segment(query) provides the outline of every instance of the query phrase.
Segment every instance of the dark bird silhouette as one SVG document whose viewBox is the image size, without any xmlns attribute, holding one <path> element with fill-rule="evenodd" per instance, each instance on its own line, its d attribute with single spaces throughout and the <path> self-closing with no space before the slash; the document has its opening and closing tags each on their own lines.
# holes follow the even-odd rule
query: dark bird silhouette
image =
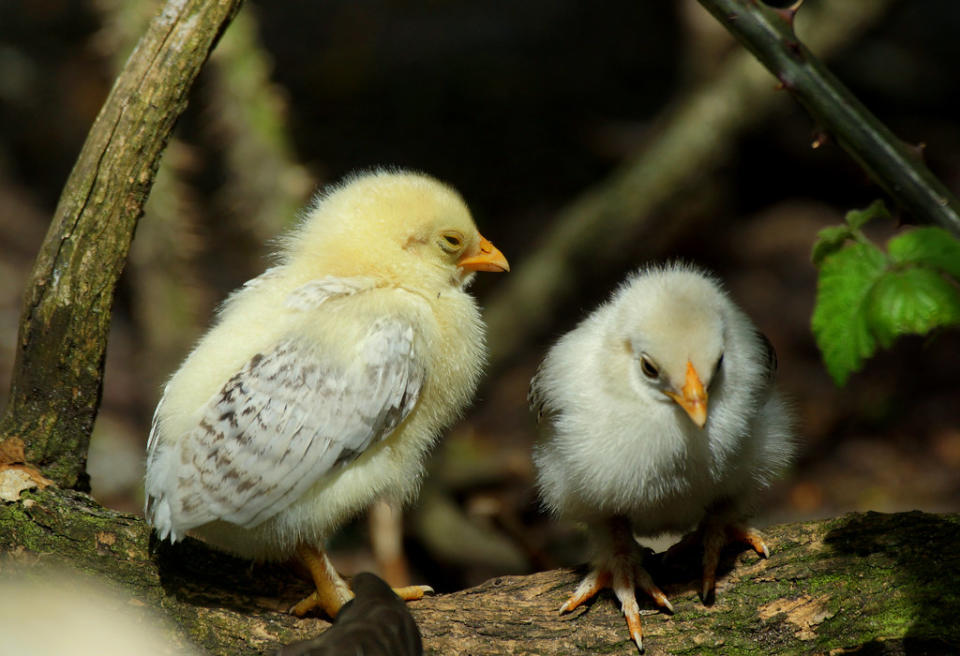
<svg viewBox="0 0 960 656">
<path fill-rule="evenodd" d="M 388 584 L 373 574 L 364 572 L 356 575 L 352 580 L 352 587 L 355 597 L 342 607 L 334 624 L 319 637 L 286 645 L 277 652 L 277 656 L 420 656 L 423 652 L 420 631 L 405 604 L 392 590 Z"/>
</svg>

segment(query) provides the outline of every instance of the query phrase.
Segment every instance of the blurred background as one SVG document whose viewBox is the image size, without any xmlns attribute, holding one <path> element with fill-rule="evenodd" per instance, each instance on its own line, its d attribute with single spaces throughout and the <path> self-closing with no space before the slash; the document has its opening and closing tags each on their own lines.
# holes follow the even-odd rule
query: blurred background
<svg viewBox="0 0 960 656">
<path fill-rule="evenodd" d="M 554 523 L 538 510 L 529 455 L 537 430 L 525 404 L 526 386 L 547 346 L 591 310 L 630 271 L 648 262 L 680 257 L 714 269 L 779 351 L 781 386 L 795 405 L 800 424 L 800 456 L 792 474 L 772 490 L 757 525 L 868 510 L 960 511 L 960 334 L 905 340 L 875 358 L 841 390 L 827 377 L 809 329 L 817 281 L 808 255 L 817 231 L 883 195 L 852 162 L 694 0 L 672 2 L 533 0 L 521 3 L 472 0 L 334 0 L 314 2 L 249 2 L 228 30 L 196 85 L 164 159 L 115 301 L 103 400 L 88 460 L 93 495 L 111 508 L 141 512 L 144 441 L 160 389 L 227 292 L 264 269 L 272 238 L 287 227 L 316 188 L 358 168 L 392 164 L 427 171 L 460 189 L 484 234 L 504 251 L 515 270 L 506 276 L 485 276 L 473 287 L 490 320 L 491 365 L 475 404 L 436 449 L 420 501 L 399 515 L 383 507 L 359 519 L 334 539 L 333 552 L 343 572 L 377 569 L 397 581 L 408 577 L 446 592 L 490 577 L 578 563 L 583 542 L 575 527 Z M 68 173 L 111 82 L 158 5 L 146 0 L 4 0 L 0 2 L 0 407 L 8 394 L 22 289 Z M 960 38 L 960 5 L 953 0 L 808 0 L 798 19 L 799 36 L 900 137 L 924 146 L 927 162 L 948 186 L 960 192 Z M 521 281 L 543 302 L 516 302 Z M 897 229 L 892 223 L 874 228 L 880 240 Z M 563 276 L 538 266 L 559 261 Z"/>
</svg>

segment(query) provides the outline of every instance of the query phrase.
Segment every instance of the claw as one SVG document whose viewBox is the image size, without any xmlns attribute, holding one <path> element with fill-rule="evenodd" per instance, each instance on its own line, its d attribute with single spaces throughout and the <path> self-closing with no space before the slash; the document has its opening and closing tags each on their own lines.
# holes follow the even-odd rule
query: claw
<svg viewBox="0 0 960 656">
<path fill-rule="evenodd" d="M 316 590 L 309 595 L 289 608 L 287 611 L 297 617 L 304 617 L 311 611 L 317 608 L 323 608 L 323 604 Z"/>
<path fill-rule="evenodd" d="M 560 614 L 572 611 L 593 597 L 602 589 L 609 586 L 611 577 L 610 572 L 606 570 L 594 569 L 583 579 L 571 596 L 561 607 L 559 611 Z"/>
<path fill-rule="evenodd" d="M 702 603 L 707 606 L 712 605 L 715 599 L 715 576 L 704 573 L 700 595 Z"/>
<path fill-rule="evenodd" d="M 413 601 L 422 599 L 425 595 L 434 593 L 435 591 L 432 587 L 425 585 L 412 585 L 398 588 L 393 588 L 393 592 L 404 601 Z"/>
<path fill-rule="evenodd" d="M 726 532 L 712 527 L 704 530 L 703 547 L 701 600 L 707 606 L 714 600 L 716 571 L 719 563 L 720 553 L 726 542 Z"/>
<path fill-rule="evenodd" d="M 712 524 L 698 529 L 697 533 L 702 533 L 703 549 L 701 599 L 704 604 L 708 605 L 712 603 L 715 597 L 716 575 L 721 550 L 726 544 L 740 542 L 748 545 L 761 557 L 768 559 L 770 552 L 761 534 L 756 530 L 737 523 L 723 525 Z"/>
<path fill-rule="evenodd" d="M 621 610 L 625 618 L 631 638 L 641 652 L 643 652 L 642 627 L 635 592 L 635 575 L 634 568 L 628 563 L 626 567 L 616 567 L 613 576 L 613 591 L 621 603 Z"/>
<path fill-rule="evenodd" d="M 636 581 L 636 586 L 641 588 L 645 593 L 649 595 L 658 606 L 671 614 L 675 613 L 671 603 L 667 597 L 657 585 L 653 582 L 652 578 L 646 570 L 641 566 L 636 566 L 634 573 Z"/>
<path fill-rule="evenodd" d="M 634 608 L 631 612 L 624 608 L 623 611 L 631 638 L 634 642 L 641 653 L 644 652 L 642 628 L 638 609 Z M 634 605 L 637 603 L 634 600 Z"/>
<path fill-rule="evenodd" d="M 760 557 L 769 558 L 770 552 L 762 536 L 757 530 L 737 524 L 727 526 L 727 531 L 728 539 L 732 542 L 740 542 L 749 545 Z"/>
</svg>

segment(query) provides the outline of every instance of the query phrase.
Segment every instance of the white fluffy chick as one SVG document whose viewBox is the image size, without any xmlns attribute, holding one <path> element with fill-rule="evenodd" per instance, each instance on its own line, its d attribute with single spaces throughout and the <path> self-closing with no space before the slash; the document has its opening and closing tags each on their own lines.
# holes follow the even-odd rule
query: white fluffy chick
<svg viewBox="0 0 960 656">
<path fill-rule="evenodd" d="M 333 617 L 352 594 L 323 552 L 324 542 L 341 524 L 380 497 L 404 502 L 416 495 L 427 450 L 473 397 L 485 356 L 483 327 L 475 300 L 465 290 L 475 271 L 508 271 L 508 263 L 500 251 L 480 235 L 461 196 L 451 188 L 421 173 L 377 171 L 355 176 L 319 195 L 299 226 L 283 240 L 278 263 L 228 297 L 215 321 L 167 384 L 155 413 L 147 448 L 146 515 L 161 537 L 175 542 L 188 532 L 223 550 L 255 560 L 284 560 L 297 555 L 311 572 L 317 591 L 292 609 L 299 616 L 317 607 Z M 420 598 L 424 586 L 397 591 L 406 598 Z"/>
<path fill-rule="evenodd" d="M 610 585 L 620 601 L 632 639 L 642 652 L 642 632 L 634 587 L 639 586 L 667 611 L 673 608 L 644 569 L 634 536 L 653 536 L 667 532 L 681 532 L 700 524 L 694 539 L 703 541 L 703 601 L 712 596 L 719 551 L 729 541 L 745 541 L 764 557 L 769 553 L 760 535 L 743 523 L 750 515 L 759 493 L 786 468 L 794 452 L 792 419 L 772 384 L 777 361 L 769 344 L 711 276 L 693 266 L 675 264 L 644 269 L 629 277 L 611 298 L 552 347 L 532 381 L 530 402 L 544 429 L 534 453 L 541 501 L 554 515 L 585 522 L 593 542 L 593 568 L 560 611 L 571 611 Z"/>
</svg>

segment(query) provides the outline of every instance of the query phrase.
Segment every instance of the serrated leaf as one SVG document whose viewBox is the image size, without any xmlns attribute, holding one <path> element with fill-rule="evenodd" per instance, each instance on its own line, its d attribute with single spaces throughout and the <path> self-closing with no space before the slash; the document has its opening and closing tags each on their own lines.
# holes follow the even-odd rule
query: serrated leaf
<svg viewBox="0 0 960 656">
<path fill-rule="evenodd" d="M 819 268 L 824 258 L 841 248 L 847 240 L 852 237 L 852 231 L 848 226 L 844 225 L 826 227 L 819 231 L 811 253 L 811 260 L 814 265 Z"/>
<path fill-rule="evenodd" d="M 852 210 L 846 213 L 845 218 L 845 222 L 853 229 L 859 229 L 868 222 L 876 218 L 890 218 L 891 216 L 882 199 L 878 199 L 865 209 L 859 210 Z"/>
<path fill-rule="evenodd" d="M 883 273 L 887 264 L 887 259 L 882 251 L 869 244 L 858 243 L 831 254 L 824 259 L 819 274 L 816 304 L 811 321 L 812 330 L 828 371 L 838 385 L 843 386 L 851 373 L 859 369 L 865 359 L 872 355 L 876 349 L 876 340 L 870 330 L 867 315 L 868 302 L 871 289 Z"/>
<path fill-rule="evenodd" d="M 960 241 L 944 229 L 937 227 L 922 227 L 910 230 L 891 239 L 887 246 L 891 259 L 898 264 L 915 264 L 941 270 L 960 280 Z"/>
<path fill-rule="evenodd" d="M 872 332 L 884 348 L 889 347 L 897 337 L 908 334 L 924 335 L 936 328 L 960 324 L 960 290 L 936 271 L 922 267 L 914 267 L 907 269 L 887 272 L 876 281 L 870 294 L 868 316 Z"/>
</svg>

